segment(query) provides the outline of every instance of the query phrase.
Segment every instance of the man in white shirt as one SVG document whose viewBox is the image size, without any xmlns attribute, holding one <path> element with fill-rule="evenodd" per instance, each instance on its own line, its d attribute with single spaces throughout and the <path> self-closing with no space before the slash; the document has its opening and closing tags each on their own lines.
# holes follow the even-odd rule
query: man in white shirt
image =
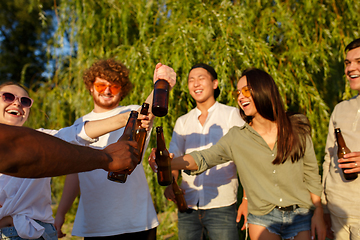
<svg viewBox="0 0 360 240">
<path fill-rule="evenodd" d="M 323 181 L 324 191 L 322 197 L 324 212 L 324 217 L 327 224 L 327 237 L 331 239 L 343 240 L 352 239 L 360 239 L 360 209 L 358 206 L 360 198 L 360 177 L 354 180 L 346 180 L 343 175 L 341 168 L 345 169 L 346 173 L 360 173 L 360 167 L 360 104 L 360 37 L 346 46 L 345 50 L 346 54 L 345 65 L 345 74 L 351 89 L 358 91 L 357 95 L 350 99 L 339 103 L 335 106 L 330 119 L 323 166 Z M 336 141 L 334 130 L 336 128 L 340 128 L 345 142 L 347 146 L 352 152 L 343 156 L 345 157 L 338 160 L 337 151 L 338 147 Z"/>
<path fill-rule="evenodd" d="M 159 224 L 149 191 L 143 167 L 140 163 L 127 179 L 125 183 L 112 182 L 107 179 L 108 172 L 101 169 L 83 173 L 68 175 L 66 179 L 62 198 L 60 202 L 55 220 L 55 227 L 57 228 L 59 237 L 65 236 L 61 231 L 61 227 L 64 222 L 65 214 L 70 208 L 77 195 L 81 192 L 79 204 L 73 228 L 72 235 L 84 237 L 84 239 L 100 238 L 107 239 L 156 239 L 156 228 Z M 118 106 L 120 101 L 129 93 L 131 86 L 128 76 L 128 71 L 124 65 L 111 59 L 95 62 L 84 74 L 84 81 L 93 98 L 94 104 L 93 111 L 75 121 L 75 124 L 86 121 L 96 120 L 108 118 L 117 114 L 139 109 L 138 105 Z M 87 139 L 90 147 L 101 149 L 116 141 L 123 135 L 124 127 L 95 139 L 89 139 L 82 135 L 83 140 Z M 171 88 L 175 83 L 176 73 L 168 66 L 157 64 L 154 76 L 154 81 L 161 78 L 169 81 Z M 152 94 L 147 98 L 152 100 Z"/>
<path fill-rule="evenodd" d="M 189 211 L 185 213 L 178 213 L 178 218 L 179 240 L 196 240 L 201 239 L 205 231 L 211 240 L 234 240 L 238 239 L 238 231 L 236 222 L 237 218 L 236 201 L 237 201 L 238 181 L 236 168 L 233 162 L 229 162 L 217 166 L 197 176 L 191 176 L 182 171 L 182 180 L 181 187 L 185 192 L 185 198 L 188 205 Z M 196 107 L 186 114 L 177 119 L 173 132 L 172 139 L 170 143 L 169 152 L 173 153 L 175 158 L 193 151 L 205 149 L 213 145 L 234 126 L 240 126 L 244 124 L 237 108 L 224 105 L 216 101 L 219 92 L 217 74 L 213 68 L 206 64 L 197 64 L 192 67 L 189 73 L 188 80 L 188 86 L 190 94 L 196 102 Z M 175 202 L 175 197 L 170 185 L 165 191 L 166 198 Z M 177 180 L 179 172 L 173 170 L 173 175 Z"/>
</svg>

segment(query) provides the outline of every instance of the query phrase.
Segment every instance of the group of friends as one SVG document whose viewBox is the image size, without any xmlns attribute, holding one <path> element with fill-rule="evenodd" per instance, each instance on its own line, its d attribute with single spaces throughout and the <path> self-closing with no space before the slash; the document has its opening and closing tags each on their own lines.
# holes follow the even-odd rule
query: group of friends
<svg viewBox="0 0 360 240">
<path fill-rule="evenodd" d="M 178 214 L 178 235 L 180 240 L 217 239 L 239 240 L 238 225 L 242 217 L 252 240 L 307 239 L 360 239 L 360 210 L 358 206 L 360 177 L 352 181 L 345 180 L 341 169 L 348 173 L 360 173 L 360 95 L 337 104 L 331 116 L 323 166 L 323 179 L 321 179 L 311 137 L 310 123 L 304 115 L 287 113 L 274 79 L 265 71 L 254 68 L 246 69 L 239 79 L 233 94 L 240 108 L 227 106 L 216 101 L 220 93 L 218 76 L 213 67 L 200 62 L 190 69 L 187 80 L 189 92 L 196 103 L 196 107 L 176 120 L 169 149 L 172 154 L 172 173 L 176 180 L 181 176 L 181 187 L 185 193 L 188 211 Z M 80 197 L 72 234 L 86 239 L 156 239 L 156 230 L 159 223 L 152 201 L 142 164 L 137 164 L 139 153 L 136 142 L 119 140 L 131 110 L 141 111 L 138 105 L 120 106 L 121 100 L 128 95 L 132 88 L 128 70 L 123 64 L 113 59 L 96 61 L 83 75 L 84 82 L 93 99 L 94 109 L 86 115 L 76 120 L 72 126 L 57 130 L 42 129 L 34 130 L 22 126 L 28 118 L 33 101 L 24 87 L 14 82 L 8 82 L 0 85 L 0 173 L 0 217 L 0 233 L 2 239 L 57 239 L 65 236 L 62 230 L 66 215 L 79 193 Z M 345 74 L 351 88 L 360 93 L 360 39 L 356 39 L 346 47 Z M 63 193 L 54 222 L 51 206 L 50 176 L 66 175 Z M 176 74 L 171 67 L 158 63 L 155 68 L 153 82 L 162 79 L 168 81 L 171 89 L 176 83 Z M 353 151 L 338 160 L 334 128 L 341 128 L 346 144 Z M 125 184 L 110 181 L 106 178 L 108 171 L 123 171 L 130 174 Z M 144 128 L 151 130 L 154 118 L 150 108 L 150 115 L 138 115 Z M 174 192 L 170 186 L 165 188 L 164 194 L 166 198 L 175 202 Z M 154 148 L 147 161 L 156 173 Z M 240 204 L 237 208 L 239 178 L 244 190 Z M 151 105 L 153 96 L 152 91 L 145 101 Z"/>
</svg>

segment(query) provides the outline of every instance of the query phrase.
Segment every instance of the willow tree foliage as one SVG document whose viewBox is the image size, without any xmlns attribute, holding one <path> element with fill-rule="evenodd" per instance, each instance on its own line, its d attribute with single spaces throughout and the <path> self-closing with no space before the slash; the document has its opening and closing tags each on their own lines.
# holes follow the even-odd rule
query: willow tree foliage
<svg viewBox="0 0 360 240">
<path fill-rule="evenodd" d="M 51 41 L 54 30 L 53 17 L 50 13 L 53 5 L 51 1 L 35 0 L 30 1 L 20 0 L 12 1 L 0 0 L 0 81 L 19 81 L 23 78 L 23 82 L 27 85 L 42 78 L 42 75 L 46 68 L 47 59 L 46 43 Z"/>
<path fill-rule="evenodd" d="M 352 39 L 360 37 L 358 16 L 360 11 L 360 2 L 355 0 L 311 0 L 307 1 L 289 0 L 284 1 L 244 0 L 240 1 L 160 0 L 137 0 L 127 1 L 105 0 L 68 0 L 61 3 L 56 10 L 59 26 L 55 38 L 59 48 L 65 44 L 64 39 L 68 39 L 71 51 L 71 55 L 59 56 L 56 60 L 56 75 L 46 83 L 34 86 L 33 96 L 36 103 L 33 109 L 31 127 L 40 127 L 58 128 L 72 124 L 73 120 L 92 110 L 92 100 L 82 81 L 82 72 L 98 59 L 113 57 L 125 63 L 131 71 L 130 76 L 134 86 L 132 93 L 121 104 L 141 104 L 152 89 L 152 77 L 154 68 L 157 62 L 161 62 L 174 68 L 177 73 L 177 84 L 170 95 L 169 114 L 165 117 L 156 119 L 155 126 L 160 125 L 164 126 L 165 136 L 168 144 L 171 138 L 172 129 L 177 118 L 196 106 L 187 90 L 187 77 L 190 67 L 196 63 L 203 62 L 214 66 L 218 73 L 221 92 L 218 100 L 223 103 L 236 106 L 236 102 L 231 96 L 230 92 L 235 89 L 236 83 L 242 71 L 250 66 L 263 69 L 272 75 L 278 86 L 288 110 L 304 113 L 310 119 L 314 144 L 320 166 L 322 161 L 328 122 L 330 112 L 336 103 L 352 94 L 346 84 L 343 71 L 344 48 Z M 162 195 L 164 189 L 157 185 L 155 176 L 145 163 L 145 169 L 157 212 L 163 212 L 171 206 Z M 150 147 L 155 145 L 155 135 L 153 135 Z"/>
</svg>

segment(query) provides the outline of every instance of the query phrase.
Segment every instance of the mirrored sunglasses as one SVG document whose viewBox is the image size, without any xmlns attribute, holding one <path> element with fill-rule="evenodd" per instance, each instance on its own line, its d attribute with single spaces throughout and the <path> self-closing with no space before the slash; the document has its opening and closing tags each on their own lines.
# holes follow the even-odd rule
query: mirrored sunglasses
<svg viewBox="0 0 360 240">
<path fill-rule="evenodd" d="M 109 91 L 110 89 L 111 94 L 115 95 L 119 93 L 121 89 L 121 86 L 120 85 L 112 84 L 98 83 L 94 83 L 95 90 L 99 93 L 103 93 L 109 86 Z"/>
<path fill-rule="evenodd" d="M 7 92 L 0 92 L 2 98 L 4 102 L 8 103 L 12 103 L 16 100 L 18 99 L 20 103 L 23 107 L 30 108 L 32 106 L 33 102 L 33 100 L 31 98 L 27 97 L 19 97 L 11 93 Z"/>
<path fill-rule="evenodd" d="M 246 96 L 248 99 L 251 95 L 251 88 L 248 86 L 244 86 L 241 90 L 237 90 L 233 91 L 233 96 L 236 100 L 239 96 L 241 92 L 245 98 Z"/>
</svg>

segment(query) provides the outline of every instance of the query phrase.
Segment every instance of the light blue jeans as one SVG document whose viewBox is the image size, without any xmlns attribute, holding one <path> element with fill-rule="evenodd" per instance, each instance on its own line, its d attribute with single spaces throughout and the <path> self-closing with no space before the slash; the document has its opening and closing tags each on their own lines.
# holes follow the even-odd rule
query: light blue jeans
<svg viewBox="0 0 360 240">
<path fill-rule="evenodd" d="M 57 232 L 53 224 L 41 222 L 42 221 L 35 221 L 45 228 L 45 231 L 41 238 L 35 239 L 36 240 L 56 240 L 58 239 L 57 234 Z M 19 237 L 15 227 L 7 227 L 0 229 L 0 239 L 5 240 L 24 240 L 24 238 Z"/>
<path fill-rule="evenodd" d="M 191 210 L 188 212 L 182 213 L 178 213 L 178 234 L 179 240 L 198 240 L 202 239 L 205 231 L 211 240 L 238 240 L 239 238 L 237 225 L 236 220 L 237 213 L 236 204 L 225 207 L 203 210 Z"/>
<path fill-rule="evenodd" d="M 311 219 L 313 215 L 313 211 L 305 208 L 298 208 L 292 211 L 285 211 L 274 208 L 271 212 L 265 215 L 254 215 L 250 213 L 248 214 L 247 223 L 257 225 L 263 226 L 267 228 L 269 232 L 275 233 L 285 239 L 289 239 L 295 237 L 299 232 L 311 230 Z"/>
</svg>

